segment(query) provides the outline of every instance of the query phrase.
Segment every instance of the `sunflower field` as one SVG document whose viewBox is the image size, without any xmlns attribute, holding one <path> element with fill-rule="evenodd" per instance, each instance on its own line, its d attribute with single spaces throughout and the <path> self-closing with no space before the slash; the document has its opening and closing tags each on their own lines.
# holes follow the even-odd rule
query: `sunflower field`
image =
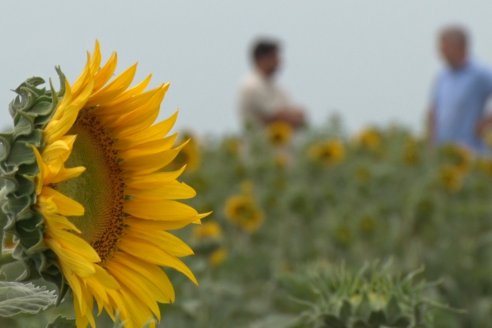
<svg viewBox="0 0 492 328">
<path fill-rule="evenodd" d="M 191 132 L 171 133 L 178 115 L 171 113 L 158 123 L 160 106 L 169 86 L 168 82 L 147 90 L 151 76 L 134 84 L 136 64 L 116 75 L 117 53 L 104 62 L 98 41 L 78 79 L 71 84 L 59 68 L 60 89 L 35 76 L 20 84 L 9 109 L 14 124 L 0 134 L 0 327 L 16 328 L 59 327 L 138 327 L 369 328 L 464 328 L 487 327 L 492 316 L 492 157 L 476 155 L 457 145 L 435 146 L 401 126 L 370 127 L 354 135 L 348 134 L 336 116 L 323 125 L 295 130 L 282 121 L 236 135 L 198 137 Z"/>
<path fill-rule="evenodd" d="M 354 136 L 348 136 L 336 118 L 322 127 L 309 129 L 295 135 L 285 126 L 273 125 L 266 131 L 249 138 L 235 136 L 195 139 L 184 148 L 178 160 L 189 165 L 184 180 L 196 188 L 199 195 L 192 204 L 202 212 L 213 211 L 211 217 L 186 232 L 185 239 L 192 242 L 197 257 L 188 261 L 201 282 L 199 288 L 184 283 L 178 285 L 178 302 L 168 307 L 164 322 L 173 327 L 472 327 L 487 327 L 492 316 L 492 244 L 492 159 L 474 156 L 459 146 L 451 145 L 435 148 L 402 127 L 369 128 Z"/>
</svg>

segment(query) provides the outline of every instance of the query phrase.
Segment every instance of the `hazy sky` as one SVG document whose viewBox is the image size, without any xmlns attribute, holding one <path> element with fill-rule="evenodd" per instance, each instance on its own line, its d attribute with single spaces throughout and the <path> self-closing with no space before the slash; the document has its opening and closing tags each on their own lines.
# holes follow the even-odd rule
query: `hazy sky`
<svg viewBox="0 0 492 328">
<path fill-rule="evenodd" d="M 470 28 L 474 38 L 474 52 L 485 62 L 492 64 L 492 1 L 488 0 L 411 0 L 284 1 L 249 0 L 245 1 L 216 0 L 202 1 L 126 0 L 42 1 L 32 0 L 0 2 L 0 31 L 2 46 L 0 53 L 0 98 L 3 108 L 0 112 L 0 128 L 10 124 L 8 105 L 14 94 L 10 91 L 29 76 L 56 77 L 53 67 L 58 63 L 72 82 L 85 62 L 85 51 L 91 49 L 97 37 L 101 42 L 106 59 L 114 49 L 119 53 L 120 70 L 136 61 L 140 62 L 138 77 L 142 78 L 148 73 L 154 73 L 154 86 L 163 81 L 171 81 L 172 85 L 162 108 L 162 117 L 167 116 L 178 106 L 181 110 L 178 127 L 192 128 L 201 133 L 220 133 L 238 130 L 236 99 L 238 84 L 249 68 L 247 54 L 251 40 L 258 35 L 276 36 L 284 42 L 285 66 L 279 80 L 298 103 L 306 107 L 313 123 L 323 122 L 334 111 L 340 112 L 346 124 L 352 131 L 370 123 L 385 124 L 393 120 L 418 129 L 421 125 L 432 80 L 441 65 L 435 53 L 435 38 L 437 29 L 447 22 L 462 22 Z"/>
</svg>

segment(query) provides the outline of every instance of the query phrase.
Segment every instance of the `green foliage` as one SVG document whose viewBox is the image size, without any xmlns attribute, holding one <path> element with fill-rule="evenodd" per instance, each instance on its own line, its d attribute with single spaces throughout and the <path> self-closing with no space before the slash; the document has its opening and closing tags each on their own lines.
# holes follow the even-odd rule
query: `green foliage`
<svg viewBox="0 0 492 328">
<path fill-rule="evenodd" d="M 46 328 L 72 328 L 75 326 L 75 322 L 74 320 L 70 320 L 62 317 L 58 317 L 55 321 L 47 325 Z"/>
<path fill-rule="evenodd" d="M 44 227 L 43 219 L 33 206 L 36 202 L 35 183 L 35 178 L 39 170 L 37 165 L 33 147 L 40 149 L 44 147 L 42 136 L 43 130 L 48 123 L 58 102 L 59 96 L 63 95 L 65 78 L 62 72 L 57 68 L 60 80 L 61 91 L 55 91 L 51 82 L 49 91 L 43 86 L 45 81 L 41 78 L 35 77 L 28 79 L 15 89 L 17 96 L 10 104 L 9 110 L 13 120 L 13 128 L 10 132 L 0 134 L 0 207 L 2 227 L 2 231 L 14 236 L 17 241 L 13 254 L 16 259 L 23 262 L 26 268 L 22 279 L 34 279 L 40 276 L 56 284 L 61 298 L 67 290 L 67 286 L 61 274 L 54 254 L 45 247 L 43 239 Z"/>
<path fill-rule="evenodd" d="M 344 135 L 344 129 L 335 122 L 321 128 L 307 130 L 295 137 L 292 145 L 277 147 L 268 144 L 262 134 L 245 141 L 235 136 L 201 140 L 201 166 L 184 177 L 184 181 L 196 188 L 199 196 L 190 202 L 202 212 L 215 211 L 201 226 L 195 225 L 177 233 L 193 246 L 197 256 L 185 260 L 198 277 L 200 285 L 197 289 L 176 273 L 168 272 L 176 287 L 177 303 L 163 306 L 163 327 L 215 328 L 228 327 L 279 328 L 317 327 L 344 328 L 425 328 L 436 327 L 459 328 L 488 327 L 492 314 L 492 159 L 471 156 L 456 146 L 433 148 L 404 129 L 397 127 L 368 131 L 357 139 Z M 9 318 L 0 318 L 0 327 L 65 327 L 73 324 L 73 305 L 68 301 L 35 315 L 19 314 Z M 265 216 L 262 226 L 256 231 L 247 231 L 230 220 L 224 206 L 232 196 L 248 194 Z M 323 162 L 315 159 L 309 149 L 314 145 L 329 145 L 326 140 L 335 140 L 344 148 L 336 151 L 336 161 L 330 161 L 330 150 L 323 152 Z M 15 185 L 7 177 L 0 185 L 0 196 L 7 197 L 18 191 L 29 191 L 28 185 Z M 199 234 L 194 230 L 214 221 L 220 228 Z M 113 327 L 113 322 L 105 316 L 98 318 L 98 327 Z M 21 206 L 13 196 L 8 206 Z M 393 265 L 366 265 L 366 263 L 387 263 L 388 258 Z M 32 265 L 44 265 L 41 260 Z"/>
<path fill-rule="evenodd" d="M 48 290 L 44 287 L 39 287 L 35 286 L 31 283 L 26 284 L 17 282 L 0 282 L 0 317 L 11 317 L 20 314 L 35 314 L 47 308 L 56 302 L 56 296 L 54 292 Z"/>
<path fill-rule="evenodd" d="M 295 327 L 374 328 L 383 327 L 401 328 L 432 327 L 432 317 L 426 310 L 434 305 L 425 299 L 425 292 L 431 290 L 429 285 L 421 281 L 415 281 L 416 271 L 406 275 L 395 274 L 389 270 L 388 266 L 375 265 L 367 267 L 356 273 L 347 270 L 344 266 L 332 267 L 325 265 L 312 266 L 302 272 L 288 275 L 281 280 L 281 284 L 287 299 L 291 299 L 298 304 L 295 313 L 299 313 Z"/>
<path fill-rule="evenodd" d="M 207 220 L 217 222 L 223 230 L 221 241 L 193 238 L 192 227 L 181 236 L 192 243 L 198 255 L 188 261 L 199 279 L 200 287 L 188 286 L 177 279 L 177 304 L 164 307 L 163 326 L 208 327 L 288 327 L 305 309 L 294 311 L 287 295 L 279 298 L 278 278 L 293 272 L 302 275 L 299 269 L 323 259 L 333 268 L 344 262 L 347 276 L 355 277 L 365 263 L 392 259 L 395 274 L 412 272 L 416 268 L 425 268 L 419 278 L 437 283 L 425 297 L 460 311 L 450 311 L 441 307 L 399 307 L 412 325 L 417 320 L 409 314 L 414 311 L 433 317 L 433 323 L 423 322 L 429 327 L 466 328 L 487 327 L 492 316 L 492 159 L 474 157 L 453 146 L 434 148 L 399 126 L 373 130 L 370 142 L 363 143 L 359 137 L 347 136 L 341 126 L 331 123 L 326 126 L 304 131 L 295 137 L 292 145 L 282 148 L 270 146 L 260 134 L 247 143 L 237 136 L 201 139 L 202 166 L 185 177 L 185 181 L 197 189 L 198 196 L 192 205 L 203 211 L 215 211 Z M 231 223 L 223 211 L 229 197 L 242 193 L 245 181 L 252 186 L 252 194 L 265 214 L 264 225 L 252 234 Z M 341 140 L 345 152 L 343 160 L 329 165 L 311 159 L 309 148 L 323 140 Z M 217 247 L 227 250 L 226 260 L 218 266 L 210 265 L 210 256 Z M 445 167 L 452 167 L 450 178 L 442 173 Z M 382 314 L 375 311 L 372 321 L 382 320 Z M 389 308 L 384 307 L 385 320 L 396 319 L 388 315 Z M 328 313 L 338 317 L 341 310 L 337 310 Z M 371 322 L 367 316 L 362 318 L 367 325 Z M 374 134 L 381 139 L 374 143 Z M 279 161 L 283 156 L 288 161 Z"/>
</svg>

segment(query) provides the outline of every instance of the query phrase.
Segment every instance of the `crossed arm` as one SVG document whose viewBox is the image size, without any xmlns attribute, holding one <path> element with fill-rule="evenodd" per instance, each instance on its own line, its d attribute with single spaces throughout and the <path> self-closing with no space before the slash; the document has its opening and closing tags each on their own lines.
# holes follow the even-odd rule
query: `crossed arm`
<svg viewBox="0 0 492 328">
<path fill-rule="evenodd" d="M 288 123 L 294 128 L 298 128 L 305 125 L 305 119 L 304 112 L 302 109 L 295 107 L 281 107 L 283 108 L 278 108 L 274 110 L 271 114 L 260 112 L 257 113 L 259 119 L 266 125 L 279 121 Z"/>
</svg>

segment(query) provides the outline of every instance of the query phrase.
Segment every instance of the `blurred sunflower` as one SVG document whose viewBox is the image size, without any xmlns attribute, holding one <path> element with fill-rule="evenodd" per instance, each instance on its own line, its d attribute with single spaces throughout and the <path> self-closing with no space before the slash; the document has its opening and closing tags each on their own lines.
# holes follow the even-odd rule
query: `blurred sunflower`
<svg viewBox="0 0 492 328">
<path fill-rule="evenodd" d="M 200 167 L 202 158 L 200 148 L 196 136 L 189 132 L 185 132 L 182 137 L 182 139 L 187 141 L 183 147 L 173 163 L 173 167 L 177 169 L 186 165 L 187 172 L 194 172 Z"/>
<path fill-rule="evenodd" d="M 377 222 L 372 216 L 366 215 L 359 220 L 359 224 L 358 224 L 360 232 L 364 233 L 365 234 L 370 234 L 374 232 L 376 228 Z"/>
<path fill-rule="evenodd" d="M 223 262 L 227 256 L 227 251 L 223 245 L 223 232 L 220 224 L 214 221 L 210 221 L 202 224 L 198 225 L 193 228 L 192 234 L 195 240 L 199 241 L 199 244 L 194 247 L 198 252 L 198 254 L 206 255 L 210 264 L 215 267 L 219 266 Z"/>
<path fill-rule="evenodd" d="M 290 163 L 290 159 L 287 153 L 279 153 L 274 155 L 274 166 L 280 170 L 284 170 L 288 167 Z"/>
<path fill-rule="evenodd" d="M 240 189 L 241 193 L 247 195 L 251 195 L 254 191 L 254 185 L 253 181 L 249 180 L 243 180 L 240 184 Z"/>
<path fill-rule="evenodd" d="M 198 239 L 204 239 L 208 238 L 219 239 L 222 237 L 222 229 L 220 225 L 216 222 L 214 221 L 210 221 L 212 222 L 207 222 L 200 225 L 195 226 L 192 233 L 195 238 Z"/>
<path fill-rule="evenodd" d="M 379 151 L 382 145 L 382 137 L 380 132 L 374 128 L 368 128 L 364 130 L 357 136 L 356 140 L 357 144 L 363 148 L 373 151 Z"/>
<path fill-rule="evenodd" d="M 226 260 L 228 253 L 226 249 L 224 247 L 220 247 L 214 251 L 209 255 L 209 261 L 212 266 L 216 267 L 220 265 Z"/>
<path fill-rule="evenodd" d="M 341 246 L 345 247 L 349 246 L 352 242 L 354 238 L 353 233 L 351 229 L 348 225 L 342 224 L 335 229 L 334 234 L 334 238 L 337 243 Z"/>
<path fill-rule="evenodd" d="M 264 215 L 262 210 L 260 209 L 251 195 L 237 195 L 229 197 L 227 200 L 225 206 L 225 214 L 228 219 L 246 231 L 252 232 L 258 229 L 261 225 L 264 219 Z"/>
<path fill-rule="evenodd" d="M 477 161 L 477 166 L 478 170 L 490 176 L 492 176 L 492 161 L 491 159 L 483 158 Z"/>
<path fill-rule="evenodd" d="M 228 137 L 224 138 L 221 145 L 223 150 L 224 150 L 227 154 L 236 156 L 239 155 L 241 147 L 241 141 L 239 138 L 235 137 Z"/>
<path fill-rule="evenodd" d="M 439 175 L 440 181 L 443 187 L 448 191 L 453 192 L 457 192 L 462 188 L 464 176 L 462 169 L 454 165 L 448 165 L 443 165 L 440 170 Z"/>
<path fill-rule="evenodd" d="M 461 146 L 454 144 L 444 145 L 440 150 L 440 153 L 444 158 L 445 161 L 451 165 L 455 166 L 458 169 L 464 172 L 469 171 L 472 165 L 473 157 L 471 152 L 467 149 Z"/>
<path fill-rule="evenodd" d="M 184 170 L 162 171 L 177 155 L 185 144 L 173 147 L 177 135 L 166 136 L 176 121 L 176 114 L 159 123 L 154 124 L 169 84 L 163 84 L 152 90 L 145 91 L 151 77 L 130 88 L 136 71 L 135 64 L 110 81 L 116 68 L 117 56 L 115 52 L 101 68 L 101 55 L 98 42 L 94 52 L 88 55 L 87 63 L 80 77 L 72 84 L 67 83 L 60 71 L 62 89 L 59 93 L 36 88 L 45 81 L 39 78 L 29 79 L 16 90 L 18 97 L 11 103 L 10 110 L 14 118 L 14 133 L 0 137 L 6 151 L 0 154 L 0 172 L 8 191 L 0 206 L 10 220 L 5 229 L 12 232 L 19 241 L 13 255 L 25 262 L 30 272 L 37 272 L 43 277 L 58 284 L 61 298 L 69 287 L 72 292 L 77 327 L 95 326 L 93 303 L 97 303 L 98 314 L 105 310 L 114 321 L 117 312 L 127 327 L 141 327 L 147 324 L 153 326 L 160 317 L 159 303 L 173 302 L 175 297 L 174 289 L 167 275 L 159 266 L 175 268 L 197 284 L 196 278 L 191 271 L 178 257 L 194 254 L 188 245 L 167 231 L 181 228 L 204 217 L 195 210 L 177 200 L 194 197 L 196 192 L 190 187 L 176 180 Z"/>
<path fill-rule="evenodd" d="M 293 130 L 290 124 L 280 121 L 272 123 L 267 126 L 267 136 L 270 143 L 275 146 L 283 146 L 288 144 L 291 142 L 293 135 Z"/>
<path fill-rule="evenodd" d="M 420 158 L 418 143 L 413 139 L 407 139 L 405 143 L 402 159 L 405 164 L 408 165 L 412 166 L 417 164 Z"/>
<path fill-rule="evenodd" d="M 345 157 L 345 149 L 341 141 L 337 140 L 329 140 L 314 144 L 308 148 L 308 153 L 309 157 L 315 162 L 320 163 L 324 165 L 332 165 L 337 164 L 343 161 Z"/>
<path fill-rule="evenodd" d="M 368 167 L 361 165 L 357 167 L 356 168 L 354 173 L 355 179 L 356 181 L 361 184 L 366 184 L 371 178 L 371 172 Z"/>
</svg>

